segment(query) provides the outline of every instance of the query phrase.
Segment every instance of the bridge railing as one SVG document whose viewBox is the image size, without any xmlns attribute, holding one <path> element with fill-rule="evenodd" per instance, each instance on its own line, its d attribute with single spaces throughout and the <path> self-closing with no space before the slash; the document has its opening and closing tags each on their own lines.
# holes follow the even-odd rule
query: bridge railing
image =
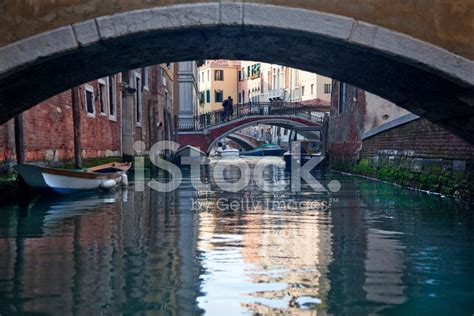
<svg viewBox="0 0 474 316">
<path fill-rule="evenodd" d="M 272 102 L 247 103 L 234 105 L 230 111 L 225 113 L 224 109 L 222 109 L 202 114 L 192 118 L 179 118 L 179 131 L 196 131 L 204 129 L 245 117 L 258 116 L 269 116 L 276 115 L 281 116 L 302 117 L 312 121 L 322 123 L 323 121 L 323 117 L 316 114 L 317 111 L 312 107 L 296 102 L 282 102 L 276 101 Z"/>
</svg>

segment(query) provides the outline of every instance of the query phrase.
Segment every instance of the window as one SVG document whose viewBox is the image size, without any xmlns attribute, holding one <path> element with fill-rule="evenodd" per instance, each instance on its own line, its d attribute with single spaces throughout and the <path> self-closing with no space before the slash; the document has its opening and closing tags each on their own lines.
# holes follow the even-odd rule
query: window
<svg viewBox="0 0 474 316">
<path fill-rule="evenodd" d="M 223 102 L 223 90 L 215 90 L 215 102 Z"/>
<path fill-rule="evenodd" d="M 339 86 L 339 113 L 343 113 L 345 108 L 347 104 L 347 87 L 346 83 L 341 83 L 340 81 Z"/>
<path fill-rule="evenodd" d="M 107 113 L 107 105 L 108 97 L 106 81 L 103 79 L 99 79 L 98 82 L 98 91 L 99 107 L 101 115 L 106 115 Z"/>
<path fill-rule="evenodd" d="M 215 70 L 214 77 L 215 77 L 215 81 L 223 81 L 224 79 L 224 71 L 222 70 Z"/>
<path fill-rule="evenodd" d="M 260 64 L 254 64 L 248 67 L 248 77 L 252 79 L 255 79 L 260 77 Z"/>
<path fill-rule="evenodd" d="M 314 86 L 316 85 L 312 84 L 311 85 L 311 95 L 314 95 Z"/>
<path fill-rule="evenodd" d="M 166 86 L 166 77 L 165 72 L 162 66 L 160 69 L 160 74 L 162 82 L 162 85 L 165 86 Z"/>
<path fill-rule="evenodd" d="M 302 86 L 302 88 L 301 93 L 303 97 L 305 94 L 305 86 Z"/>
<path fill-rule="evenodd" d="M 242 73 L 239 69 L 238 74 L 238 80 L 241 81 L 243 80 L 242 75 Z"/>
<path fill-rule="evenodd" d="M 201 82 L 204 83 L 205 75 L 203 71 L 201 74 Z"/>
<path fill-rule="evenodd" d="M 147 67 L 143 67 L 141 71 L 142 79 L 142 87 L 139 87 L 143 90 L 148 90 L 148 69 Z"/>
<path fill-rule="evenodd" d="M 108 79 L 108 84 L 109 90 L 108 88 L 109 94 L 109 115 L 112 119 L 116 117 L 116 80 L 115 76 L 109 76 Z"/>
<path fill-rule="evenodd" d="M 206 90 L 206 103 L 210 103 L 210 98 L 211 100 L 210 94 L 210 90 Z"/>
<path fill-rule="evenodd" d="M 324 84 L 324 93 L 327 94 L 331 94 L 331 84 Z"/>
<path fill-rule="evenodd" d="M 86 85 L 85 88 L 85 100 L 86 108 L 88 116 L 95 116 L 94 96 L 94 90 L 92 86 L 88 85 Z"/>
<path fill-rule="evenodd" d="M 207 81 L 210 81 L 210 70 L 207 70 Z"/>
<path fill-rule="evenodd" d="M 135 108 L 136 120 L 137 126 L 141 126 L 142 118 L 142 95 L 140 87 L 141 87 L 142 82 L 140 76 L 137 74 L 135 74 L 135 87 L 137 90 L 135 94 Z"/>
<path fill-rule="evenodd" d="M 168 102 L 168 93 L 169 92 L 165 91 L 164 102 L 164 107 L 165 111 L 168 111 L 168 105 L 169 107 Z"/>
</svg>

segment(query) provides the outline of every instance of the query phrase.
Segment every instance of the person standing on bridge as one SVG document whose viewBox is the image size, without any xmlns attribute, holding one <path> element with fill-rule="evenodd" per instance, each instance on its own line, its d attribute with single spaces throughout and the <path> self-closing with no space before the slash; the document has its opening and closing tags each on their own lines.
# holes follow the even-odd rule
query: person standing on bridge
<svg viewBox="0 0 474 316">
<path fill-rule="evenodd" d="M 229 115 L 229 119 L 232 119 L 234 110 L 233 105 L 233 100 L 231 96 L 228 97 L 229 102 L 228 103 Z"/>
<path fill-rule="evenodd" d="M 229 100 L 227 99 L 225 100 L 224 100 L 222 104 L 223 108 L 222 115 L 221 114 L 222 121 L 227 121 L 228 111 L 228 106 Z"/>
<path fill-rule="evenodd" d="M 232 106 L 232 99 L 230 95 L 225 101 L 224 99 L 223 106 L 223 115 L 224 121 L 228 121 L 230 120 L 229 116 L 231 112 Z"/>
</svg>

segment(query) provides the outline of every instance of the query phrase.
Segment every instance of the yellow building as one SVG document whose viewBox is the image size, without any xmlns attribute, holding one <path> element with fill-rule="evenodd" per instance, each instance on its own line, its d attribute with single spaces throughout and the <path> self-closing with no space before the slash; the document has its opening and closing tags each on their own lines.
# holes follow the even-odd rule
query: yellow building
<svg viewBox="0 0 474 316">
<path fill-rule="evenodd" d="M 238 103 L 238 94 L 237 90 L 238 84 L 240 65 L 240 61 L 222 60 L 206 60 L 205 64 L 199 68 L 199 89 L 200 93 L 199 108 L 199 112 L 200 114 L 222 109 L 222 103 L 229 95 L 234 99 L 234 104 Z"/>
</svg>

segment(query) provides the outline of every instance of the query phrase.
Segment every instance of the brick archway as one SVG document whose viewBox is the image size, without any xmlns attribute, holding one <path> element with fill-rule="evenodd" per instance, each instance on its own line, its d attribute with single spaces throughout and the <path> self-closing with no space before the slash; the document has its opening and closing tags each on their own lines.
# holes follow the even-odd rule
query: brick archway
<svg viewBox="0 0 474 316">
<path fill-rule="evenodd" d="M 222 2 L 178 5 L 152 8 L 96 18 L 49 31 L 0 48 L 0 124 L 16 114 L 53 95 L 87 81 L 131 68 L 165 62 L 209 58 L 246 59 L 276 63 L 315 72 L 347 82 L 380 96 L 445 127 L 471 141 L 474 137 L 474 62 L 431 44 L 391 30 L 343 16 L 308 10 L 254 3 Z"/>
</svg>

